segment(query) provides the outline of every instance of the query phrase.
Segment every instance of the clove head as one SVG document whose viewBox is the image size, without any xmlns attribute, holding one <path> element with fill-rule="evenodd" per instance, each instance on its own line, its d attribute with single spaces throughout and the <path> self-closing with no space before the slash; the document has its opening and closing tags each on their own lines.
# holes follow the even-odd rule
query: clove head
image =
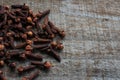
<svg viewBox="0 0 120 80">
<path fill-rule="evenodd" d="M 32 18 L 31 17 L 27 17 L 27 20 L 30 24 L 32 22 Z"/>
<path fill-rule="evenodd" d="M 44 66 L 46 69 L 50 69 L 52 66 L 52 64 L 48 61 L 47 60 L 44 64 Z"/>
<path fill-rule="evenodd" d="M 62 50 L 64 48 L 63 43 L 62 45 L 61 43 L 57 45 L 57 49 Z"/>
<path fill-rule="evenodd" d="M 0 44 L 0 51 L 3 50 L 4 50 L 5 46 L 2 44 Z"/>
<path fill-rule="evenodd" d="M 29 45 L 32 45 L 33 41 L 32 40 L 28 40 L 25 42 Z"/>
<path fill-rule="evenodd" d="M 32 51 L 33 50 L 32 46 L 28 45 L 25 47 L 26 52 L 27 51 Z"/>
<path fill-rule="evenodd" d="M 29 37 L 33 36 L 33 32 L 32 31 L 29 31 L 27 32 L 28 36 L 31 36 Z"/>
<path fill-rule="evenodd" d="M 17 71 L 20 73 L 24 71 L 23 67 L 21 66 L 17 68 Z"/>
<path fill-rule="evenodd" d="M 51 44 L 51 46 L 55 48 L 57 46 L 57 42 L 56 41 L 52 41 Z"/>
<path fill-rule="evenodd" d="M 23 77 L 22 80 L 29 80 L 27 77 Z"/>
<path fill-rule="evenodd" d="M 4 66 L 4 61 L 2 60 L 0 60 L 0 65 L 1 67 Z"/>
</svg>

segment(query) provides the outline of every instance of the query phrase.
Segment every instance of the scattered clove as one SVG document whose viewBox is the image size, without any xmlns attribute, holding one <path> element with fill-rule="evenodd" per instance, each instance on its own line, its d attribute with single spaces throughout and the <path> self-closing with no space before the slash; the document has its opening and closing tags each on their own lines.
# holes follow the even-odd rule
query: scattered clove
<svg viewBox="0 0 120 80">
<path fill-rule="evenodd" d="M 7 65 L 12 69 L 15 69 L 16 67 L 16 62 L 12 62 Z"/>
<path fill-rule="evenodd" d="M 17 69 L 18 73 L 20 73 L 20 74 L 24 72 L 29 71 L 35 68 L 35 66 L 31 65 L 27 65 L 29 66 L 19 66 Z"/>
<path fill-rule="evenodd" d="M 3 50 L 4 50 L 5 46 L 2 44 L 0 44 L 0 51 Z"/>
<path fill-rule="evenodd" d="M 49 16 L 50 10 L 40 11 L 36 14 L 35 15 L 31 9 L 30 9 L 28 5 L 24 3 L 23 5 L 19 4 L 11 5 L 11 7 L 7 6 L 0 6 L 0 46 L 0 67 L 4 67 L 6 63 L 7 65 L 11 70 L 15 70 L 17 69 L 18 73 L 22 74 L 23 73 L 27 71 L 30 71 L 37 67 L 41 68 L 45 70 L 49 69 L 53 66 L 52 65 L 49 61 L 43 62 L 44 57 L 40 54 L 45 53 L 51 56 L 55 59 L 60 62 L 61 60 L 60 55 L 59 57 L 58 51 L 62 50 L 64 47 L 62 43 L 56 41 L 59 41 L 64 38 L 65 36 L 65 32 L 57 27 L 50 21 Z M 34 72 L 34 73 L 27 77 L 23 77 L 22 80 L 34 80 L 37 75 L 38 77 L 39 71 Z M 16 63 L 22 62 L 28 60 L 29 60 L 31 61 L 31 65 L 25 66 L 20 66 L 16 69 L 17 65 Z M 6 79 L 3 75 L 3 73 L 0 69 L 0 80 L 6 80 Z M 57 36 L 62 37 L 60 38 L 62 39 L 58 40 Z"/>
<path fill-rule="evenodd" d="M 4 77 L 1 73 L 0 75 L 0 80 L 7 80 L 6 77 Z"/>
<path fill-rule="evenodd" d="M 32 61 L 31 63 L 32 65 L 36 65 L 38 67 L 45 69 L 49 69 L 53 66 L 52 65 L 49 61 L 43 62 L 45 63 L 37 61 Z"/>
<path fill-rule="evenodd" d="M 21 80 L 33 80 L 39 75 L 40 71 L 36 70 L 38 71 L 36 71 L 29 76 L 21 78 L 23 79 Z"/>
<path fill-rule="evenodd" d="M 28 59 L 37 60 L 42 61 L 43 59 L 43 58 L 40 54 L 34 55 L 36 54 L 31 54 L 27 53 L 25 54 Z"/>
<path fill-rule="evenodd" d="M 59 55 L 57 54 L 59 53 L 54 50 L 52 49 L 54 48 L 50 47 L 47 52 L 49 52 L 47 54 L 51 56 L 57 60 L 59 62 L 61 62 L 61 59 Z"/>
<path fill-rule="evenodd" d="M 4 61 L 2 60 L 0 60 L 0 67 L 3 67 L 4 65 Z"/>
<path fill-rule="evenodd" d="M 24 48 L 27 44 L 26 42 L 22 42 L 24 43 L 20 43 L 15 46 L 16 49 Z"/>
<path fill-rule="evenodd" d="M 0 70 L 0 75 L 4 73 L 2 72 L 4 71 Z"/>
</svg>

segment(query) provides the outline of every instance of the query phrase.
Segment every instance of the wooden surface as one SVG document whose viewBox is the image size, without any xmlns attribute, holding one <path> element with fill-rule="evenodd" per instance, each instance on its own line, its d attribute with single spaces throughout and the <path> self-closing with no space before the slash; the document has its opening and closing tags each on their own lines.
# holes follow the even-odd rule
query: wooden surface
<svg viewBox="0 0 120 80">
<path fill-rule="evenodd" d="M 45 56 L 49 58 L 45 60 L 51 60 L 49 61 L 53 62 L 54 66 L 48 73 L 42 72 L 39 77 L 35 80 L 120 80 L 120 0 L 1 0 L 0 4 L 8 5 L 15 4 L 19 4 L 26 3 L 32 8 L 34 12 L 38 12 L 36 11 L 41 10 L 51 9 L 50 18 L 58 27 L 65 29 L 66 33 L 66 37 L 63 41 L 63 42 L 65 46 L 64 50 L 60 54 L 62 61 L 63 62 L 59 63 L 52 59 L 47 56 Z M 21 77 L 14 77 L 16 76 L 12 74 L 4 73 L 10 78 L 7 80 L 21 80 Z M 7 68 L 6 71 L 8 70 Z"/>
</svg>

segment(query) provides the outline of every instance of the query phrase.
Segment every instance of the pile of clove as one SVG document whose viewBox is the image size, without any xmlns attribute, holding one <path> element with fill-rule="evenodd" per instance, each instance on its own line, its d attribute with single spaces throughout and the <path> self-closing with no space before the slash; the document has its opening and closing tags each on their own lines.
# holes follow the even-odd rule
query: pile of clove
<svg viewBox="0 0 120 80">
<path fill-rule="evenodd" d="M 50 21 L 48 16 L 50 12 L 50 10 L 42 11 L 44 12 L 39 11 L 35 14 L 29 7 L 28 5 L 24 4 L 22 5 L 11 5 L 11 7 L 7 6 L 0 6 L 0 67 L 4 67 L 6 65 L 12 70 L 16 70 L 18 74 L 22 74 L 28 71 L 34 70 L 32 69 L 36 69 L 38 70 L 34 72 L 29 76 L 23 77 L 22 80 L 32 80 L 36 78 L 34 77 L 37 77 L 40 71 L 38 69 L 47 70 L 49 70 L 52 66 L 51 62 L 47 61 L 43 62 L 43 58 L 42 54 L 46 54 L 52 57 L 59 62 L 61 61 L 61 59 L 58 53 L 60 51 L 64 48 L 63 44 L 61 42 L 61 38 L 62 40 L 65 36 L 65 32 L 57 27 Z M 30 64 L 26 66 L 17 66 L 19 62 L 23 62 L 28 61 L 28 59 Z M 0 80 L 8 80 L 3 76 L 3 72 L 1 69 L 0 71 Z"/>
</svg>

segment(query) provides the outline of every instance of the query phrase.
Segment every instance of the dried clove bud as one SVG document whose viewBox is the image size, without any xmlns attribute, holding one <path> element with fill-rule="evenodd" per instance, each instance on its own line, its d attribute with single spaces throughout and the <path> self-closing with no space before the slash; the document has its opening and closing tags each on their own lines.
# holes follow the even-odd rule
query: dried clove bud
<svg viewBox="0 0 120 80">
<path fill-rule="evenodd" d="M 52 64 L 48 61 L 43 62 L 45 63 L 37 61 L 32 61 L 31 64 L 34 65 L 35 65 L 42 68 L 46 69 L 50 69 L 52 66 Z"/>
<path fill-rule="evenodd" d="M 4 73 L 2 72 L 4 71 L 0 70 L 0 75 Z"/>
<path fill-rule="evenodd" d="M 56 48 L 60 50 L 62 50 L 64 47 L 62 43 L 58 43 L 60 44 L 57 44 Z"/>
<path fill-rule="evenodd" d="M 27 77 L 23 77 L 22 80 L 33 80 L 34 79 L 39 75 L 40 71 L 36 70 L 38 71 L 36 71 L 29 76 Z"/>
<path fill-rule="evenodd" d="M 59 55 L 58 56 L 58 52 L 56 52 L 56 51 L 52 49 L 52 48 L 51 46 L 48 50 L 48 55 L 52 56 L 53 57 L 59 62 L 61 62 L 61 59 Z"/>
<path fill-rule="evenodd" d="M 3 50 L 4 50 L 5 46 L 2 44 L 0 44 L 0 51 Z"/>
<path fill-rule="evenodd" d="M 31 30 L 32 28 L 32 26 L 28 26 L 27 25 L 26 30 Z"/>
<path fill-rule="evenodd" d="M 4 65 L 4 61 L 2 60 L 0 60 L 0 67 L 3 67 Z"/>
<path fill-rule="evenodd" d="M 40 51 L 40 53 L 43 52 L 51 56 L 60 62 L 61 60 L 60 56 L 59 56 L 57 51 L 61 50 L 64 48 L 62 43 L 56 41 L 60 41 L 62 39 L 58 40 L 57 36 L 64 38 L 65 36 L 65 32 L 57 27 L 50 21 L 48 16 L 50 12 L 50 10 L 47 10 L 42 12 L 40 11 L 36 14 L 35 15 L 31 9 L 30 10 L 28 5 L 24 3 L 23 5 L 11 5 L 11 10 L 9 6 L 1 6 L 0 4 L 0 66 L 4 66 L 4 64 L 7 64 L 8 67 L 10 67 L 10 69 L 15 69 L 17 65 L 16 62 L 15 60 L 22 61 L 28 60 L 28 59 L 32 60 L 36 60 L 31 62 L 32 65 L 25 66 L 21 66 L 17 68 L 18 73 L 23 73 L 27 71 L 32 70 L 36 67 L 46 70 L 50 69 L 52 66 L 52 64 L 48 61 L 44 62 L 40 62 L 43 60 L 43 56 L 39 55 L 41 54 L 37 54 L 34 52 Z M 27 77 L 23 77 L 22 80 L 32 80 L 37 76 L 39 72 L 37 70 L 36 72 Z M 3 74 L 1 70 L 0 73 L 0 80 L 6 80 L 6 78 L 1 74 Z M 11 62 L 14 61 L 15 61 L 15 62 Z"/>
<path fill-rule="evenodd" d="M 20 43 L 15 46 L 16 49 L 23 48 L 28 44 L 25 42 L 21 43 Z"/>
<path fill-rule="evenodd" d="M 7 65 L 12 69 L 15 69 L 16 67 L 16 62 L 12 62 Z"/>
<path fill-rule="evenodd" d="M 27 51 L 32 51 L 33 50 L 32 46 L 28 45 L 25 47 L 26 52 Z"/>
<path fill-rule="evenodd" d="M 32 40 L 28 40 L 25 42 L 29 45 L 32 45 L 33 41 L 32 43 Z"/>
<path fill-rule="evenodd" d="M 46 10 L 46 11 L 41 12 L 43 13 L 38 12 L 40 13 L 35 16 L 37 16 L 39 20 L 43 17 L 44 17 L 50 13 L 50 10 Z"/>
<path fill-rule="evenodd" d="M 34 60 L 38 60 L 42 61 L 43 59 L 43 57 L 39 54 L 35 55 L 35 54 L 26 53 L 25 56 L 26 54 L 27 58 Z"/>
<path fill-rule="evenodd" d="M 56 27 L 55 26 L 51 21 L 48 21 L 48 23 L 51 28 L 52 29 L 56 31 L 57 31 L 57 32 L 61 38 L 64 38 L 65 36 L 65 32 L 64 31 L 59 29 Z"/>
<path fill-rule="evenodd" d="M 30 23 L 32 23 L 32 18 L 31 17 L 27 17 L 27 21 Z"/>
<path fill-rule="evenodd" d="M 33 37 L 33 32 L 32 31 L 28 31 L 27 34 L 27 35 L 31 37 L 32 35 Z"/>
<path fill-rule="evenodd" d="M 22 67 L 24 66 L 19 66 L 17 69 L 18 73 L 22 73 L 28 71 L 29 71 L 35 68 L 35 66 L 31 65 L 27 66 Z"/>
<path fill-rule="evenodd" d="M 51 44 L 51 45 L 54 49 L 57 45 L 57 42 L 56 41 L 52 41 Z"/>
<path fill-rule="evenodd" d="M 49 44 L 42 44 L 40 45 L 34 45 L 33 48 L 36 49 L 41 49 L 49 46 Z"/>
<path fill-rule="evenodd" d="M 5 53 L 4 51 L 0 51 L 0 58 L 4 57 Z"/>
<path fill-rule="evenodd" d="M 52 66 L 53 65 L 49 62 L 47 60 L 44 64 L 44 66 L 46 69 L 50 69 Z"/>
<path fill-rule="evenodd" d="M 25 60 L 26 59 L 26 55 L 23 53 L 19 55 L 19 57 L 21 60 Z"/>
<path fill-rule="evenodd" d="M 27 37 L 27 34 L 23 34 L 21 35 L 22 39 L 25 39 L 26 41 Z"/>
<path fill-rule="evenodd" d="M 52 41 L 49 39 L 36 38 L 33 39 L 34 44 L 44 43 L 48 43 Z"/>
<path fill-rule="evenodd" d="M 4 77 L 1 73 L 0 75 L 0 80 L 7 80 L 6 77 Z"/>
</svg>

